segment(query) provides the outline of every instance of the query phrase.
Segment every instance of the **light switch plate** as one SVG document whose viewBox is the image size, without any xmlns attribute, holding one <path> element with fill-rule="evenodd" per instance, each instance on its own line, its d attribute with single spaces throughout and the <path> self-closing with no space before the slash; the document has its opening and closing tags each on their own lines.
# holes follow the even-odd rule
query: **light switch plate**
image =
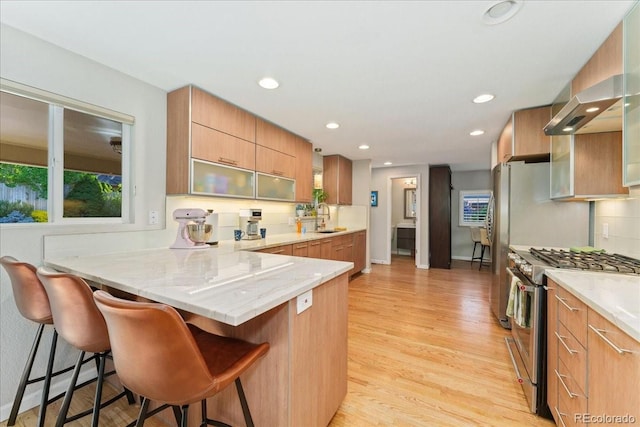
<svg viewBox="0 0 640 427">
<path fill-rule="evenodd" d="M 608 239 L 609 237 L 609 224 L 607 223 L 603 223 L 602 226 L 602 235 L 604 239 Z"/>
<path fill-rule="evenodd" d="M 297 314 L 299 314 L 306 310 L 312 306 L 312 290 L 310 290 L 302 294 L 297 297 Z"/>
</svg>

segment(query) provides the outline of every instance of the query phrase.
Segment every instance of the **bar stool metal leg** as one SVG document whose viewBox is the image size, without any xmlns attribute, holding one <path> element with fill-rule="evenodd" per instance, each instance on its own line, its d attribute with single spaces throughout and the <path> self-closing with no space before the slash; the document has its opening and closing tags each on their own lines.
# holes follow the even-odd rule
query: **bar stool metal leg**
<svg viewBox="0 0 640 427">
<path fill-rule="evenodd" d="M 46 372 L 44 380 L 41 403 L 38 420 L 38 427 L 44 427 L 46 412 L 51 381 L 53 371 L 53 367 L 57 342 L 57 333 L 54 328 L 50 353 Z"/>
<path fill-rule="evenodd" d="M 85 352 L 81 351 L 77 360 L 76 367 L 74 370 L 71 380 L 62 405 L 56 421 L 56 427 L 62 427 L 66 421 L 67 415 L 69 408 L 73 395 L 79 374 L 82 366 L 82 362 L 84 358 Z"/>
<path fill-rule="evenodd" d="M 15 423 L 23 397 L 28 384 L 33 365 L 44 329 L 45 324 L 40 324 L 37 330 L 36 335 L 34 338 L 33 344 L 25 365 L 21 379 L 15 396 L 13 405 L 8 419 L 7 426 L 13 426 Z M 44 409 L 41 405 L 40 412 Z"/>
</svg>

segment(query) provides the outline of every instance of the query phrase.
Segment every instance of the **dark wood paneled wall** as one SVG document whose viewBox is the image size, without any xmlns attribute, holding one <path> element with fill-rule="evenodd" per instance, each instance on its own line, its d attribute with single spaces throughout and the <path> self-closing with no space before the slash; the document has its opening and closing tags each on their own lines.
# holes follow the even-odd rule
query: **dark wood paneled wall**
<svg viewBox="0 0 640 427">
<path fill-rule="evenodd" d="M 429 171 L 429 258 L 430 268 L 443 268 L 447 269 L 451 268 L 451 168 L 447 165 L 442 166 L 434 166 L 430 167 Z"/>
</svg>

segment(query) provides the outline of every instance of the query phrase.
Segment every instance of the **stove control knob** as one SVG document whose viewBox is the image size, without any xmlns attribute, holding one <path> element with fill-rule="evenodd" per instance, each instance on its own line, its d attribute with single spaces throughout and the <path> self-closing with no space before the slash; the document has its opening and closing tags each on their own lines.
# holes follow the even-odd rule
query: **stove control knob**
<svg viewBox="0 0 640 427">
<path fill-rule="evenodd" d="M 529 264 L 522 264 L 521 267 L 521 271 L 526 275 L 529 277 L 531 277 L 533 271 L 533 267 Z"/>
</svg>

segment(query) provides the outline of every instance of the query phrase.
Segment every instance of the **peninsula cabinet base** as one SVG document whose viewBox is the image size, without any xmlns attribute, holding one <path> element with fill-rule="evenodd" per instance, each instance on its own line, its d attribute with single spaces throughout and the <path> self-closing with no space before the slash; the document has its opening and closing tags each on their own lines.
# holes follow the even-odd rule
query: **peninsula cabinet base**
<svg viewBox="0 0 640 427">
<path fill-rule="evenodd" d="M 326 427 L 339 407 L 347 393 L 347 336 L 348 274 L 345 273 L 313 289 L 312 305 L 297 315 L 297 297 L 255 318 L 235 327 L 186 312 L 181 312 L 186 321 L 212 333 L 239 338 L 256 343 L 268 341 L 270 345 L 270 351 L 241 377 L 248 403 L 256 426 Z M 235 386 L 231 385 L 207 402 L 208 417 L 236 426 L 244 426 L 244 421 Z M 189 426 L 197 426 L 200 419 L 200 405 L 193 404 L 189 411 Z M 167 422 L 175 422 L 170 411 L 164 411 Z"/>
</svg>

